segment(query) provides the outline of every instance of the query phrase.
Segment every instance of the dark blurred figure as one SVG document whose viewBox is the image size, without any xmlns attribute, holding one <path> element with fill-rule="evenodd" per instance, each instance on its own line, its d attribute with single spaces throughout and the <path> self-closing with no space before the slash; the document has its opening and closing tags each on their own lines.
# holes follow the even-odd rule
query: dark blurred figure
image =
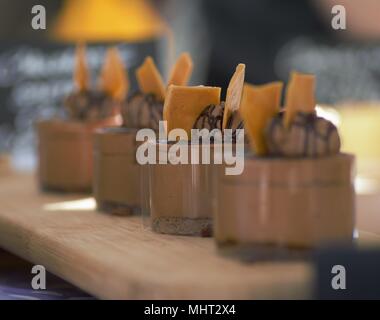
<svg viewBox="0 0 380 320">
<path fill-rule="evenodd" d="M 376 0 L 353 1 L 347 0 L 233 0 L 208 0 L 202 2 L 209 29 L 211 49 L 210 67 L 207 80 L 211 84 L 226 87 L 236 65 L 241 62 L 247 64 L 247 81 L 256 84 L 277 80 L 286 80 L 290 69 L 316 73 L 319 81 L 318 98 L 327 103 L 333 103 L 344 99 L 373 100 L 379 99 L 380 85 L 379 77 L 380 69 L 376 61 L 380 59 L 378 42 L 380 31 L 380 21 L 377 16 L 380 11 L 380 1 Z M 347 30 L 334 30 L 331 25 L 333 15 L 331 10 L 335 4 L 344 5 L 347 15 Z"/>
<path fill-rule="evenodd" d="M 274 68 L 274 63 L 279 50 L 292 39 L 303 36 L 329 42 L 333 36 L 332 32 L 316 12 L 315 8 L 309 0 L 233 0 L 209 0 L 203 2 L 210 30 L 210 38 L 212 43 L 209 78 L 210 83 L 226 87 L 231 72 L 238 63 L 243 62 L 247 63 L 247 81 L 258 84 L 271 81 L 277 78 Z"/>
</svg>

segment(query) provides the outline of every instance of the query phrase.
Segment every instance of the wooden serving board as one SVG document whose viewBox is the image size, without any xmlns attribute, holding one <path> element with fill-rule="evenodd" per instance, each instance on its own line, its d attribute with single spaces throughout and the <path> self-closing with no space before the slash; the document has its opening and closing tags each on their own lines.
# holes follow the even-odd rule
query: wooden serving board
<svg viewBox="0 0 380 320">
<path fill-rule="evenodd" d="M 110 216 L 93 211 L 93 199 L 82 200 L 86 196 L 52 195 L 44 194 L 39 191 L 32 175 L 1 174 L 0 179 L 0 246 L 33 263 L 43 265 L 50 271 L 99 298 L 112 299 L 245 299 L 272 298 L 307 298 L 311 296 L 313 271 L 310 265 L 303 263 L 269 263 L 245 264 L 223 258 L 217 255 L 212 239 L 169 236 L 155 234 L 143 226 L 141 219 L 137 217 L 127 218 Z M 376 243 L 380 243 L 380 236 L 365 232 L 366 236 Z"/>
</svg>

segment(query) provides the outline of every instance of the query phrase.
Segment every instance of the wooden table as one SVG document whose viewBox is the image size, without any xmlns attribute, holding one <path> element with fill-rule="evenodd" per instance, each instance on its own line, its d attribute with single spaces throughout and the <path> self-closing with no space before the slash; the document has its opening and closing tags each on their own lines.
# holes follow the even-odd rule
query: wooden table
<svg viewBox="0 0 380 320">
<path fill-rule="evenodd" d="M 249 265 L 217 256 L 212 239 L 158 235 L 145 228 L 140 218 L 136 217 L 127 218 L 111 216 L 94 211 L 93 199 L 75 195 L 58 195 L 44 194 L 39 191 L 33 175 L 4 174 L 0 175 L 0 246 L 9 251 L 33 263 L 43 265 L 51 272 L 74 284 L 80 288 L 100 298 L 111 299 L 204 299 L 307 298 L 311 297 L 313 273 L 312 266 L 306 263 L 258 263 Z M 368 199 L 361 198 L 358 202 L 359 208 L 358 226 L 364 230 L 361 234 L 364 240 L 380 244 L 380 216 L 375 208 L 380 208 L 380 196 L 375 196 Z"/>
</svg>

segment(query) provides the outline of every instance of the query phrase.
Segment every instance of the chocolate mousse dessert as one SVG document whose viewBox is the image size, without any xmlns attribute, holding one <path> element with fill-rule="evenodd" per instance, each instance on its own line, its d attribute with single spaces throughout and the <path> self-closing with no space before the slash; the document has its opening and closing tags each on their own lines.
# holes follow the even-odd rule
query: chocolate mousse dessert
<svg viewBox="0 0 380 320">
<path fill-rule="evenodd" d="M 225 119 L 239 109 L 244 81 L 245 66 L 240 64 L 232 78 L 227 93 L 226 102 L 220 102 L 221 88 L 201 86 L 193 87 L 177 86 L 173 85 L 169 87 L 164 107 L 164 118 L 167 122 L 167 131 L 180 128 L 186 131 L 188 139 L 179 141 L 187 148 L 188 160 L 184 163 L 174 164 L 170 163 L 153 165 L 150 171 L 151 193 L 151 221 L 152 229 L 156 232 L 169 234 L 195 236 L 211 236 L 213 220 L 212 213 L 212 194 L 211 177 L 214 164 L 214 143 L 222 143 L 210 140 L 210 164 L 192 164 L 190 155 L 199 149 L 201 141 L 197 142 L 191 136 L 191 129 L 207 129 L 211 132 L 214 128 L 221 130 L 227 128 L 230 122 Z M 167 141 L 158 141 L 157 148 L 159 155 L 163 154 L 164 158 L 172 158 L 169 150 L 171 143 Z"/>
<path fill-rule="evenodd" d="M 98 87 L 94 88 L 90 82 L 90 74 L 86 60 L 86 50 L 84 45 L 78 45 L 76 52 L 76 60 L 74 73 L 75 91 L 66 98 L 64 102 L 66 109 L 66 119 L 55 119 L 37 122 L 37 127 L 39 143 L 39 180 L 41 187 L 45 190 L 72 192 L 90 192 L 92 187 L 93 167 L 92 155 L 93 151 L 93 133 L 98 128 L 106 126 L 117 126 L 120 122 L 120 108 L 123 103 L 128 84 L 117 48 L 112 48 L 107 51 Z"/>
<path fill-rule="evenodd" d="M 310 256 L 313 249 L 323 246 L 351 244 L 353 239 L 355 208 L 355 196 L 353 182 L 354 156 L 340 152 L 340 140 L 337 128 L 329 121 L 316 115 L 314 94 L 315 86 L 315 78 L 311 75 L 293 73 L 288 84 L 284 111 L 280 111 L 282 83 L 274 83 L 261 86 L 245 85 L 240 110 L 251 148 L 244 157 L 245 165 L 243 173 L 239 176 L 226 176 L 222 170 L 218 170 L 214 180 L 216 196 L 214 235 L 219 249 L 222 254 L 245 260 L 264 260 L 302 258 Z"/>
<path fill-rule="evenodd" d="M 96 133 L 95 142 L 95 174 L 94 191 L 98 209 L 112 214 L 123 215 L 128 215 L 139 213 L 143 203 L 142 186 L 142 167 L 136 162 L 136 152 L 138 145 L 136 141 L 136 134 L 139 129 L 148 128 L 158 132 L 159 124 L 163 116 L 163 105 L 166 93 L 166 86 L 152 58 L 148 56 L 136 71 L 136 75 L 139 90 L 131 95 L 121 109 L 122 121 L 121 127 L 100 130 Z M 190 77 L 192 70 L 192 61 L 189 53 L 182 53 L 172 69 L 169 81 L 173 83 L 186 84 Z"/>
</svg>

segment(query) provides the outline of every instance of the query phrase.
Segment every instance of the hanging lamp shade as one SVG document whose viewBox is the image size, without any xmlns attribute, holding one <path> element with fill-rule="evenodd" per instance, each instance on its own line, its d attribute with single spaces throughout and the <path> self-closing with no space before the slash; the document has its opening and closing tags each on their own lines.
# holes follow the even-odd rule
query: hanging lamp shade
<svg viewBox="0 0 380 320">
<path fill-rule="evenodd" d="M 120 41 L 129 41 L 133 42 L 144 41 L 160 36 L 165 32 L 166 28 L 165 23 L 147 0 L 66 0 L 63 8 L 56 21 L 53 31 L 53 38 L 60 41 L 76 42 L 80 41 L 91 42 Z"/>
</svg>

